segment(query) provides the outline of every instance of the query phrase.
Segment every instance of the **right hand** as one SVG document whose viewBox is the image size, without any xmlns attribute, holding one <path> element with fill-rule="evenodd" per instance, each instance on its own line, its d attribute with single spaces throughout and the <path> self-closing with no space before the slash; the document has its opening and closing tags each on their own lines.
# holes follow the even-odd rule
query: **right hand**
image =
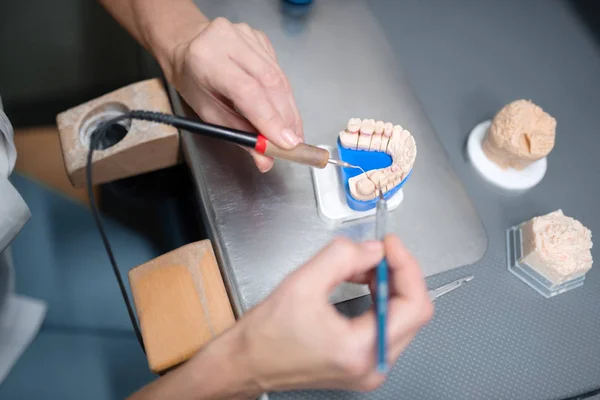
<svg viewBox="0 0 600 400">
<path fill-rule="evenodd" d="M 291 149 L 304 139 L 302 123 L 289 81 L 278 64 L 274 48 L 266 35 L 244 23 L 234 24 L 223 18 L 218 18 L 212 21 L 201 24 L 190 36 L 174 47 L 171 57 L 170 80 L 185 100 L 204 121 L 262 134 L 276 145 L 285 149 Z M 273 166 L 273 160 L 249 149 L 260 172 L 266 172 Z"/>
<path fill-rule="evenodd" d="M 241 319 L 231 332 L 241 338 L 246 349 L 240 357 L 254 373 L 252 378 L 261 390 L 266 391 L 312 388 L 345 389 L 365 391 L 375 389 L 384 381 L 384 376 L 376 372 L 376 316 L 373 308 L 357 318 L 350 319 L 340 314 L 328 300 L 331 290 L 344 281 L 374 284 L 375 267 L 385 253 L 390 270 L 389 280 L 390 290 L 387 342 L 389 364 L 394 363 L 422 326 L 430 320 L 434 311 L 418 264 L 396 236 L 389 235 L 383 244 L 375 241 L 358 244 L 346 239 L 337 239 L 287 278 L 265 301 L 253 309 Z"/>
</svg>

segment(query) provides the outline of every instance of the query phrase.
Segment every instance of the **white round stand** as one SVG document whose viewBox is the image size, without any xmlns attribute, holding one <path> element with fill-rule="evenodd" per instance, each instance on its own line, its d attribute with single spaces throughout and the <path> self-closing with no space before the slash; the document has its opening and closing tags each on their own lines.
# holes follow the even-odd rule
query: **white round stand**
<svg viewBox="0 0 600 400">
<path fill-rule="evenodd" d="M 546 172 L 547 166 L 547 159 L 543 158 L 533 163 L 526 168 L 520 171 L 512 168 L 503 169 L 487 158 L 482 148 L 482 142 L 492 122 L 488 120 L 477 125 L 470 133 L 467 144 L 467 152 L 470 160 L 477 171 L 489 182 L 504 189 L 513 190 L 523 190 L 532 188 L 542 180 Z"/>
</svg>

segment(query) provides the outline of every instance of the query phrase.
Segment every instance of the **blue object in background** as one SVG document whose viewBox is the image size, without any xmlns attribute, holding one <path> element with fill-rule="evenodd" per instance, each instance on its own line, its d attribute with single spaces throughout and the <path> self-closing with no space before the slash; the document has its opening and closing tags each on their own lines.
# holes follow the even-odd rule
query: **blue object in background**
<svg viewBox="0 0 600 400">
<path fill-rule="evenodd" d="M 281 19 L 282 26 L 287 33 L 293 36 L 299 35 L 306 29 L 313 7 L 312 0 L 282 0 L 280 3 L 280 10 L 282 14 L 282 21 Z"/>
<path fill-rule="evenodd" d="M 340 159 L 352 165 L 359 166 L 368 172 L 369 170 L 385 168 L 391 166 L 392 162 L 391 156 L 383 152 L 362 150 L 356 150 L 344 148 L 338 137 L 337 144 L 338 154 Z M 354 199 L 350 192 L 348 181 L 351 178 L 362 173 L 361 169 L 351 168 L 342 168 L 342 177 L 347 204 L 354 210 L 359 211 L 366 211 L 375 208 L 377 203 L 378 197 L 368 201 L 362 201 Z M 402 188 L 412 173 L 412 169 L 407 176 L 396 186 L 391 190 L 383 194 L 387 201 Z"/>
<path fill-rule="evenodd" d="M 312 3 L 312 0 L 282 0 L 290 3 L 295 4 L 304 5 Z"/>
</svg>

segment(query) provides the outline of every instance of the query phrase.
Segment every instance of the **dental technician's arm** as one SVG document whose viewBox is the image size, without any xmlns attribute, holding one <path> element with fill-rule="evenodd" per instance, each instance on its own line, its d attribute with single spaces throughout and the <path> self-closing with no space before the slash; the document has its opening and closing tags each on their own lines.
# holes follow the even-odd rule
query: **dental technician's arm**
<svg viewBox="0 0 600 400">
<path fill-rule="evenodd" d="M 98 0 L 113 16 L 143 46 L 155 56 L 169 82 L 204 121 L 247 131 L 260 132 L 276 145 L 285 149 L 291 149 L 304 140 L 303 127 L 289 81 L 279 66 L 273 46 L 265 34 L 243 23 L 234 24 L 223 18 L 208 20 L 191 0 Z M 250 150 L 258 169 L 262 172 L 268 171 L 273 166 L 273 160 Z"/>
<path fill-rule="evenodd" d="M 184 44 L 194 37 L 210 22 L 191 0 L 98 0 L 107 10 L 140 44 L 155 56 L 166 76 L 167 80 L 171 81 L 173 74 L 173 59 L 176 48 Z"/>
<path fill-rule="evenodd" d="M 185 364 L 170 372 L 146 386 L 131 396 L 128 400 L 155 400 L 170 399 L 193 400 L 248 399 L 257 398 L 262 392 L 251 375 L 252 366 L 248 364 L 247 350 L 244 346 L 239 330 L 231 330 L 222 335 Z"/>
</svg>

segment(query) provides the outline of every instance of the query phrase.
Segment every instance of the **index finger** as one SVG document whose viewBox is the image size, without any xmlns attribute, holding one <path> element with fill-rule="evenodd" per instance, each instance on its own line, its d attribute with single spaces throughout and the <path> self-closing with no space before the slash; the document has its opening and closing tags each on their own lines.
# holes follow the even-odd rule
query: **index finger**
<svg viewBox="0 0 600 400">
<path fill-rule="evenodd" d="M 301 118 L 291 86 L 287 77 L 285 77 L 278 63 L 275 50 L 269 38 L 264 32 L 260 31 L 254 30 L 245 24 L 239 24 L 240 31 L 245 35 L 247 41 L 250 46 L 255 45 L 253 38 L 259 44 L 270 59 L 270 63 L 272 67 L 281 72 L 283 83 L 283 90 L 276 90 L 274 94 L 286 95 L 277 99 L 276 95 L 271 101 L 279 102 L 280 111 L 284 119 L 290 115 L 292 116 L 292 126 L 296 135 L 303 140 L 304 138 L 303 126 Z M 289 108 L 285 107 L 289 102 Z M 260 79 L 260 75 L 256 77 Z"/>
<path fill-rule="evenodd" d="M 238 82 L 232 81 L 228 91 L 231 99 L 244 116 L 256 127 L 258 131 L 279 147 L 291 149 L 301 142 L 301 138 L 296 134 L 296 116 L 290 102 L 289 84 L 287 79 L 277 65 L 272 63 L 264 56 L 255 51 L 253 47 L 249 45 L 245 47 L 240 46 L 229 58 L 253 80 Z"/>
<path fill-rule="evenodd" d="M 297 271 L 298 275 L 302 276 L 301 280 L 305 282 L 307 286 L 312 288 L 314 292 L 324 294 L 328 296 L 335 287 L 351 277 L 373 269 L 383 256 L 383 247 L 381 242 L 369 241 L 362 243 L 356 243 L 346 238 L 338 237 L 316 255 L 302 267 Z"/>
</svg>

